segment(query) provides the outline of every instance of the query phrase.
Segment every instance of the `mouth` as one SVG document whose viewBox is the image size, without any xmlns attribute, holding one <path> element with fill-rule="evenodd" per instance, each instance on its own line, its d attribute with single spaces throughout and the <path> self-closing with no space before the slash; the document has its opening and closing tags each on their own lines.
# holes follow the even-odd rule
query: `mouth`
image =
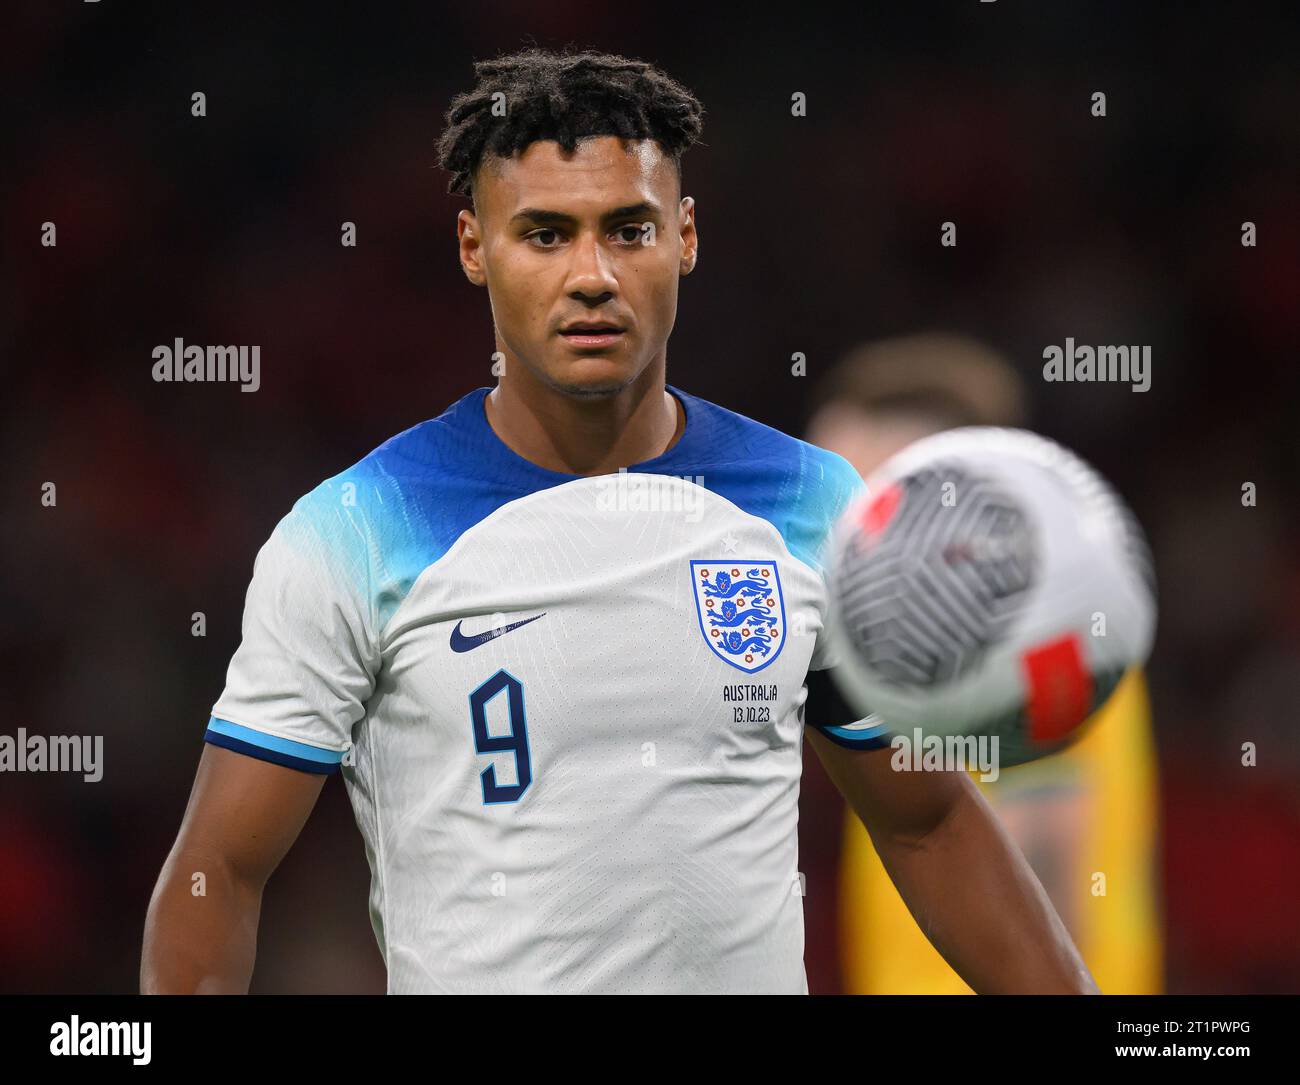
<svg viewBox="0 0 1300 1085">
<path fill-rule="evenodd" d="M 578 322 L 568 326 L 560 331 L 560 335 L 575 347 L 602 348 L 615 344 L 625 332 L 622 328 L 612 324 L 600 322 Z"/>
</svg>

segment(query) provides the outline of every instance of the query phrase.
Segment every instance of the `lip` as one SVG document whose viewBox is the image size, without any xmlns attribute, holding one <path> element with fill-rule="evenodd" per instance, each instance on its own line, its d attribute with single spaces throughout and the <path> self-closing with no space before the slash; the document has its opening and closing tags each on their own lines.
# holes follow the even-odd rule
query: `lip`
<svg viewBox="0 0 1300 1085">
<path fill-rule="evenodd" d="M 624 333 L 622 330 L 604 331 L 588 331 L 581 328 L 571 332 L 562 330 L 559 334 L 574 346 L 592 348 L 601 348 L 610 346 L 617 342 Z"/>
</svg>

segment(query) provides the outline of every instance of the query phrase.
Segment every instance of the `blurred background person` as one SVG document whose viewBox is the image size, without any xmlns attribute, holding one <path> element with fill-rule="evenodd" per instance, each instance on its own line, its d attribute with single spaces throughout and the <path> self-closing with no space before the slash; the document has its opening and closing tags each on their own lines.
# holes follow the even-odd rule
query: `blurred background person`
<svg viewBox="0 0 1300 1085">
<path fill-rule="evenodd" d="M 1158 900 L 1156 760 L 1145 678 L 1137 669 L 1129 673 L 1068 749 L 1041 760 L 1003 770 L 994 782 L 974 778 L 1035 871 L 1104 994 L 1160 993 L 1163 989 L 1161 925 Z M 807 440 L 847 457 L 864 477 L 905 445 L 941 430 L 970 425 L 1026 426 L 1027 398 L 1020 377 L 1002 355 L 973 338 L 941 333 L 920 333 L 866 343 L 850 351 L 813 390 Z M 970 994 L 970 989 L 927 941 L 882 865 L 860 820 L 847 807 L 843 817 L 837 928 L 844 990 L 851 993 Z M 838 802 L 833 789 L 806 788 L 806 804 Z"/>
</svg>

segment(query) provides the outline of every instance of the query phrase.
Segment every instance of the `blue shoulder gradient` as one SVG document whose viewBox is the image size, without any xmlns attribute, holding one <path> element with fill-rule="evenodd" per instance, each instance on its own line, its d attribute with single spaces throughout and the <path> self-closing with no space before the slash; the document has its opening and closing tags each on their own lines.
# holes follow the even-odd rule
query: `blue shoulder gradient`
<svg viewBox="0 0 1300 1085">
<path fill-rule="evenodd" d="M 856 470 L 845 458 L 724 408 L 677 391 L 702 418 L 697 437 L 708 449 L 708 455 L 700 457 L 699 471 L 705 488 L 719 494 L 745 511 L 773 523 L 792 555 L 821 572 L 825 546 L 840 514 L 866 486 Z"/>
<path fill-rule="evenodd" d="M 391 438 L 354 465 L 322 483 L 299 500 L 281 528 L 290 536 L 303 532 L 303 545 L 326 545 L 337 569 L 348 578 L 358 597 L 368 601 L 374 636 L 379 637 L 423 570 L 441 558 L 463 533 L 500 507 L 537 490 L 570 480 L 570 476 L 546 472 L 515 455 L 492 434 L 489 442 L 479 391 L 463 398 L 438 417 L 415 426 Z M 540 481 L 533 472 L 555 476 Z M 521 471 L 512 459 L 533 469 Z"/>
</svg>

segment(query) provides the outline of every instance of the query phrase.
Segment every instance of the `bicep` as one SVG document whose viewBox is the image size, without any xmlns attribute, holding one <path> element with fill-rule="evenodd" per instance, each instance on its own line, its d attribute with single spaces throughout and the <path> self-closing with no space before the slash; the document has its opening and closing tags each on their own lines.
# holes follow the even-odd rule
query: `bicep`
<svg viewBox="0 0 1300 1085">
<path fill-rule="evenodd" d="M 955 806 L 978 789 L 966 772 L 896 771 L 892 766 L 894 750 L 887 746 L 875 749 L 849 749 L 832 742 L 813 728 L 807 728 L 805 733 L 829 775 L 876 841 L 883 837 L 904 841 L 919 840 L 941 823 Z"/>
<path fill-rule="evenodd" d="M 326 776 L 297 770 L 205 743 L 177 844 L 177 851 L 221 862 L 240 881 L 259 886 L 265 883 L 298 836 L 316 802 Z"/>
</svg>

